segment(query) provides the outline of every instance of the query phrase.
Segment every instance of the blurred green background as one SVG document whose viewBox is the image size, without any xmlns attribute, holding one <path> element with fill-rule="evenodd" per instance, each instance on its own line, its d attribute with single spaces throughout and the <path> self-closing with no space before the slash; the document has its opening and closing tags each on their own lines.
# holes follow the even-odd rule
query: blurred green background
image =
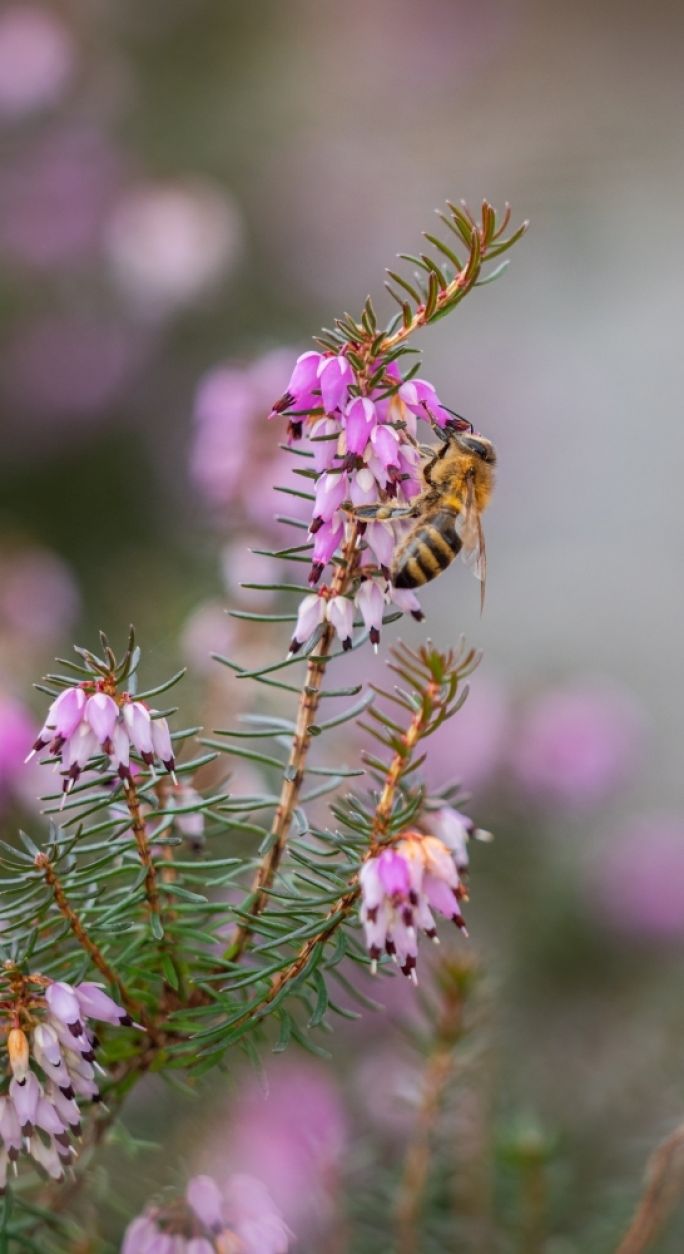
<svg viewBox="0 0 684 1254">
<path fill-rule="evenodd" d="M 468 926 L 492 987 L 486 1033 L 496 1059 L 492 1102 L 504 1142 L 521 1123 L 542 1129 L 552 1145 L 545 1251 L 608 1251 L 630 1209 L 646 1152 L 676 1123 L 684 1106 L 682 966 L 684 935 L 684 705 L 679 692 L 684 605 L 681 590 L 682 355 L 674 334 L 680 307 L 682 160 L 682 13 L 665 2 L 550 5 L 537 0 L 445 0 L 243 5 L 224 0 L 69 0 L 47 4 L 17 1 L 0 7 L 0 424 L 0 800 L 8 825 L 31 807 L 32 782 L 18 767 L 41 708 L 29 685 L 72 640 L 90 643 L 101 626 L 119 643 L 131 619 L 137 627 L 150 680 L 189 663 L 185 714 L 212 727 L 239 698 L 205 658 L 212 649 L 282 651 L 280 635 L 255 642 L 224 616 L 252 562 L 246 550 L 271 536 L 273 506 L 264 489 L 274 431 L 263 419 L 312 333 L 346 308 L 356 314 L 369 290 L 383 310 L 383 272 L 400 250 L 414 250 L 444 198 L 488 199 L 533 222 L 506 275 L 424 337 L 425 370 L 443 398 L 496 442 L 500 466 L 497 492 L 486 521 L 490 565 L 486 613 L 481 620 L 475 583 L 459 568 L 424 594 L 428 631 L 442 645 L 463 632 L 486 653 L 458 729 L 439 750 L 437 767 L 464 779 L 475 819 L 496 832 L 496 843 L 475 852 Z M 362 1132 L 352 1093 L 379 1023 L 372 1016 L 356 1043 L 355 1075 L 325 1079 L 333 1160 L 315 1222 L 297 1215 L 304 1249 L 314 1249 L 334 1211 L 346 1136 L 375 1164 L 392 1152 Z M 203 1124 L 185 1109 L 171 1143 L 189 1165 L 188 1120 L 201 1157 Z M 171 1112 L 151 1096 L 142 1123 L 171 1137 Z M 130 1185 L 139 1202 L 166 1178 L 157 1160 Z M 508 1225 L 500 1249 L 516 1248 L 516 1203 L 503 1200 Z M 656 1248 L 674 1254 L 684 1241 L 682 1220 Z M 214 379 L 216 390 L 196 403 L 197 388 Z M 226 1112 L 235 1088 L 226 1078 Z"/>
</svg>

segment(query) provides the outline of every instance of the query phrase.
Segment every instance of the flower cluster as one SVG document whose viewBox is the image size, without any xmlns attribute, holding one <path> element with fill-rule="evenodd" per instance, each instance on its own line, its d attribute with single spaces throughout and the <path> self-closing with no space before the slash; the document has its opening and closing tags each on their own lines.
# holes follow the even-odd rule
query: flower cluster
<svg viewBox="0 0 684 1254">
<path fill-rule="evenodd" d="M 9 996 L 0 1003 L 8 1019 L 6 1047 L 11 1077 L 7 1092 L 0 1097 L 0 1190 L 5 1191 L 9 1163 L 16 1163 L 23 1149 L 49 1178 L 60 1180 L 76 1152 L 72 1139 L 80 1135 L 81 1118 L 77 1098 L 98 1102 L 101 1096 L 95 1077 L 97 1037 L 87 1021 L 94 1020 L 117 1026 L 132 1026 L 131 1017 L 97 983 L 83 982 L 75 986 L 36 975 L 26 977 L 14 971 L 9 974 Z"/>
<path fill-rule="evenodd" d="M 396 842 L 365 860 L 360 873 L 361 898 L 361 920 L 374 971 L 383 952 L 391 956 L 405 974 L 415 981 L 419 928 L 434 941 L 438 940 L 433 910 L 452 920 L 465 932 L 460 903 L 467 895 L 461 878 L 468 865 L 467 845 L 470 838 L 481 835 L 466 816 L 448 806 L 428 816 L 434 835 L 411 831 L 402 834 Z"/>
<path fill-rule="evenodd" d="M 321 353 L 311 350 L 298 358 L 286 392 L 275 405 L 271 415 L 288 414 L 290 440 L 309 438 L 316 478 L 310 533 L 313 543 L 310 583 L 315 586 L 340 549 L 351 510 L 389 500 L 405 506 L 421 491 L 420 452 L 416 437 L 418 418 L 442 427 L 459 422 L 441 405 L 433 385 L 424 379 L 403 379 L 396 361 L 370 363 L 363 381 L 345 353 Z M 385 608 L 391 603 L 421 619 L 420 604 L 412 590 L 392 587 L 390 577 L 397 529 L 379 518 L 362 523 L 363 537 L 354 588 L 345 595 L 332 595 L 328 586 L 302 600 L 290 651 L 295 654 L 325 620 L 331 625 L 345 648 L 351 648 L 355 610 L 359 613 L 374 645 L 378 644 Z"/>
<path fill-rule="evenodd" d="M 239 1174 L 230 1177 L 222 1191 L 211 1177 L 202 1174 L 190 1180 L 184 1200 L 176 1200 L 167 1206 L 151 1206 L 127 1227 L 121 1254 L 246 1254 L 286 1254 L 290 1243 L 290 1233 L 265 1186 L 253 1176 Z"/>
<path fill-rule="evenodd" d="M 131 779 L 131 750 L 136 751 L 148 767 L 159 761 L 170 774 L 174 772 L 175 763 L 168 721 L 141 701 L 133 700 L 129 692 L 117 693 L 114 685 L 105 680 L 96 680 L 66 688 L 53 701 L 27 761 L 46 746 L 61 762 L 65 793 L 69 792 L 90 760 L 103 753 L 108 756 L 112 768 L 126 782 Z"/>
</svg>

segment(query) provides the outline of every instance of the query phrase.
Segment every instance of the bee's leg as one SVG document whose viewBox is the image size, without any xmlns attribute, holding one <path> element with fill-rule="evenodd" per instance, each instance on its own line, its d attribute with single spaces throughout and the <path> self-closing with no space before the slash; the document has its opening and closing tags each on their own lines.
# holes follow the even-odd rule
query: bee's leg
<svg viewBox="0 0 684 1254">
<path fill-rule="evenodd" d="M 449 449 L 448 439 L 444 439 L 442 446 L 434 455 L 429 462 L 423 466 L 422 471 L 424 480 L 429 486 L 433 486 L 432 471 L 436 464 L 445 456 Z"/>
<path fill-rule="evenodd" d="M 404 518 L 415 517 L 416 513 L 415 505 L 399 506 L 380 503 L 376 505 L 367 505 L 355 507 L 349 502 L 344 502 L 341 508 L 348 514 L 364 522 L 376 520 L 385 521 Z"/>
</svg>

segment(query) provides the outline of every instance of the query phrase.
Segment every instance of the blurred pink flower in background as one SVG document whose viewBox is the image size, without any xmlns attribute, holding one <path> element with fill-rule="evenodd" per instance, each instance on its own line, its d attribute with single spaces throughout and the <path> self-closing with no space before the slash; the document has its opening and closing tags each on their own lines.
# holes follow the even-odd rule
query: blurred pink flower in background
<svg viewBox="0 0 684 1254">
<path fill-rule="evenodd" d="M 46 316 L 17 331 L 7 344 L 2 389 L 6 399 L 21 415 L 22 422 L 28 416 L 40 421 L 47 418 L 69 424 L 86 421 L 115 403 L 141 367 L 148 347 L 145 339 L 121 322 L 95 315 L 62 314 Z M 41 445 L 47 438 L 47 427 L 41 429 Z"/>
<path fill-rule="evenodd" d="M 273 350 L 245 367 L 230 364 L 214 367 L 204 375 L 196 395 L 194 413 L 194 432 L 190 458 L 190 476 L 206 503 L 221 522 L 229 517 L 232 523 L 262 527 L 271 538 L 275 534 L 295 543 L 296 532 L 275 522 L 275 515 L 280 512 L 305 517 L 304 503 L 297 498 L 275 493 L 273 484 L 290 482 L 301 488 L 301 482 L 292 477 L 294 457 L 279 449 L 277 436 L 266 420 L 272 408 L 273 398 L 284 391 L 292 368 L 292 354 L 286 350 Z M 261 569 L 257 563 L 252 569 L 261 576 Z"/>
<path fill-rule="evenodd" d="M 233 200 L 221 187 L 205 180 L 187 178 L 173 183 L 143 182 L 125 191 L 114 206 L 105 227 L 104 244 L 113 276 L 123 293 L 141 313 L 156 315 L 170 314 L 218 284 L 234 265 L 240 253 L 242 233 L 241 219 Z"/>
<path fill-rule="evenodd" d="M 590 688 L 585 680 L 583 686 L 553 689 L 543 693 L 528 705 L 519 718 L 510 747 L 510 763 L 515 780 L 527 794 L 543 802 L 580 807 L 599 803 L 608 797 L 626 780 L 635 761 L 641 738 L 642 722 L 635 700 L 628 692 L 611 687 L 599 680 Z"/>
<path fill-rule="evenodd" d="M 35 736 L 36 721 L 29 710 L 15 699 L 0 692 L 0 807 L 5 807 L 12 799 L 16 800 L 19 777 L 25 770 L 24 761 L 30 745 Z"/>
<path fill-rule="evenodd" d="M 331 1210 L 340 1164 L 347 1145 L 347 1129 L 341 1098 L 331 1075 L 312 1064 L 287 1059 L 269 1066 L 267 1092 L 257 1080 L 246 1081 L 232 1110 L 226 1133 L 213 1136 L 207 1160 L 215 1174 L 218 1163 L 225 1164 L 226 1168 L 254 1174 L 264 1183 L 289 1226 L 299 1235 L 325 1224 Z"/>
<path fill-rule="evenodd" d="M 5 165 L 0 193 L 0 249 L 24 265 L 40 269 L 69 266 L 98 249 L 104 216 L 121 177 L 121 158 L 106 135 L 92 126 L 76 125 L 43 135 L 34 145 L 25 147 L 19 156 Z"/>
<path fill-rule="evenodd" d="M 57 14 L 47 6 L 23 2 L 10 4 L 0 16 L 0 115 L 10 119 L 15 119 L 55 104 L 66 90 L 74 72 L 76 55 L 72 36 Z"/>
<path fill-rule="evenodd" d="M 38 647 L 58 640 L 73 626 L 80 609 L 80 594 L 70 567 L 55 553 L 41 547 L 18 547 L 0 551 L 0 639 L 8 636 L 24 649 L 28 640 Z"/>
<path fill-rule="evenodd" d="M 456 779 L 465 789 L 478 791 L 489 782 L 502 762 L 510 731 L 510 703 L 502 686 L 494 678 L 477 672 L 470 681 L 470 692 L 462 708 L 430 738 L 430 751 L 423 770 L 429 789 L 435 790 Z"/>
<path fill-rule="evenodd" d="M 684 820 L 670 815 L 654 815 L 630 822 L 598 853 L 589 870 L 590 898 L 597 908 L 602 919 L 624 934 L 654 941 L 681 941 L 684 937 Z"/>
<path fill-rule="evenodd" d="M 180 647 L 184 661 L 200 675 L 210 674 L 216 670 L 216 664 L 211 656 L 212 652 L 229 656 L 235 644 L 235 625 L 226 612 L 226 607 L 218 601 L 202 602 L 187 618 L 181 629 Z"/>
</svg>

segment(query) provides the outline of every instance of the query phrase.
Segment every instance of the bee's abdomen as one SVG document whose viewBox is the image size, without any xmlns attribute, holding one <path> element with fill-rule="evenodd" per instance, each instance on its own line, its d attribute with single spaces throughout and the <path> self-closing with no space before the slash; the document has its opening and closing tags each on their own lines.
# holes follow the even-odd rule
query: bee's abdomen
<svg viewBox="0 0 684 1254">
<path fill-rule="evenodd" d="M 432 580 L 452 562 L 463 545 L 455 529 L 455 515 L 449 511 L 440 511 L 429 520 L 419 524 L 405 539 L 397 552 L 392 573 L 392 582 L 398 588 L 414 588 Z"/>
</svg>

